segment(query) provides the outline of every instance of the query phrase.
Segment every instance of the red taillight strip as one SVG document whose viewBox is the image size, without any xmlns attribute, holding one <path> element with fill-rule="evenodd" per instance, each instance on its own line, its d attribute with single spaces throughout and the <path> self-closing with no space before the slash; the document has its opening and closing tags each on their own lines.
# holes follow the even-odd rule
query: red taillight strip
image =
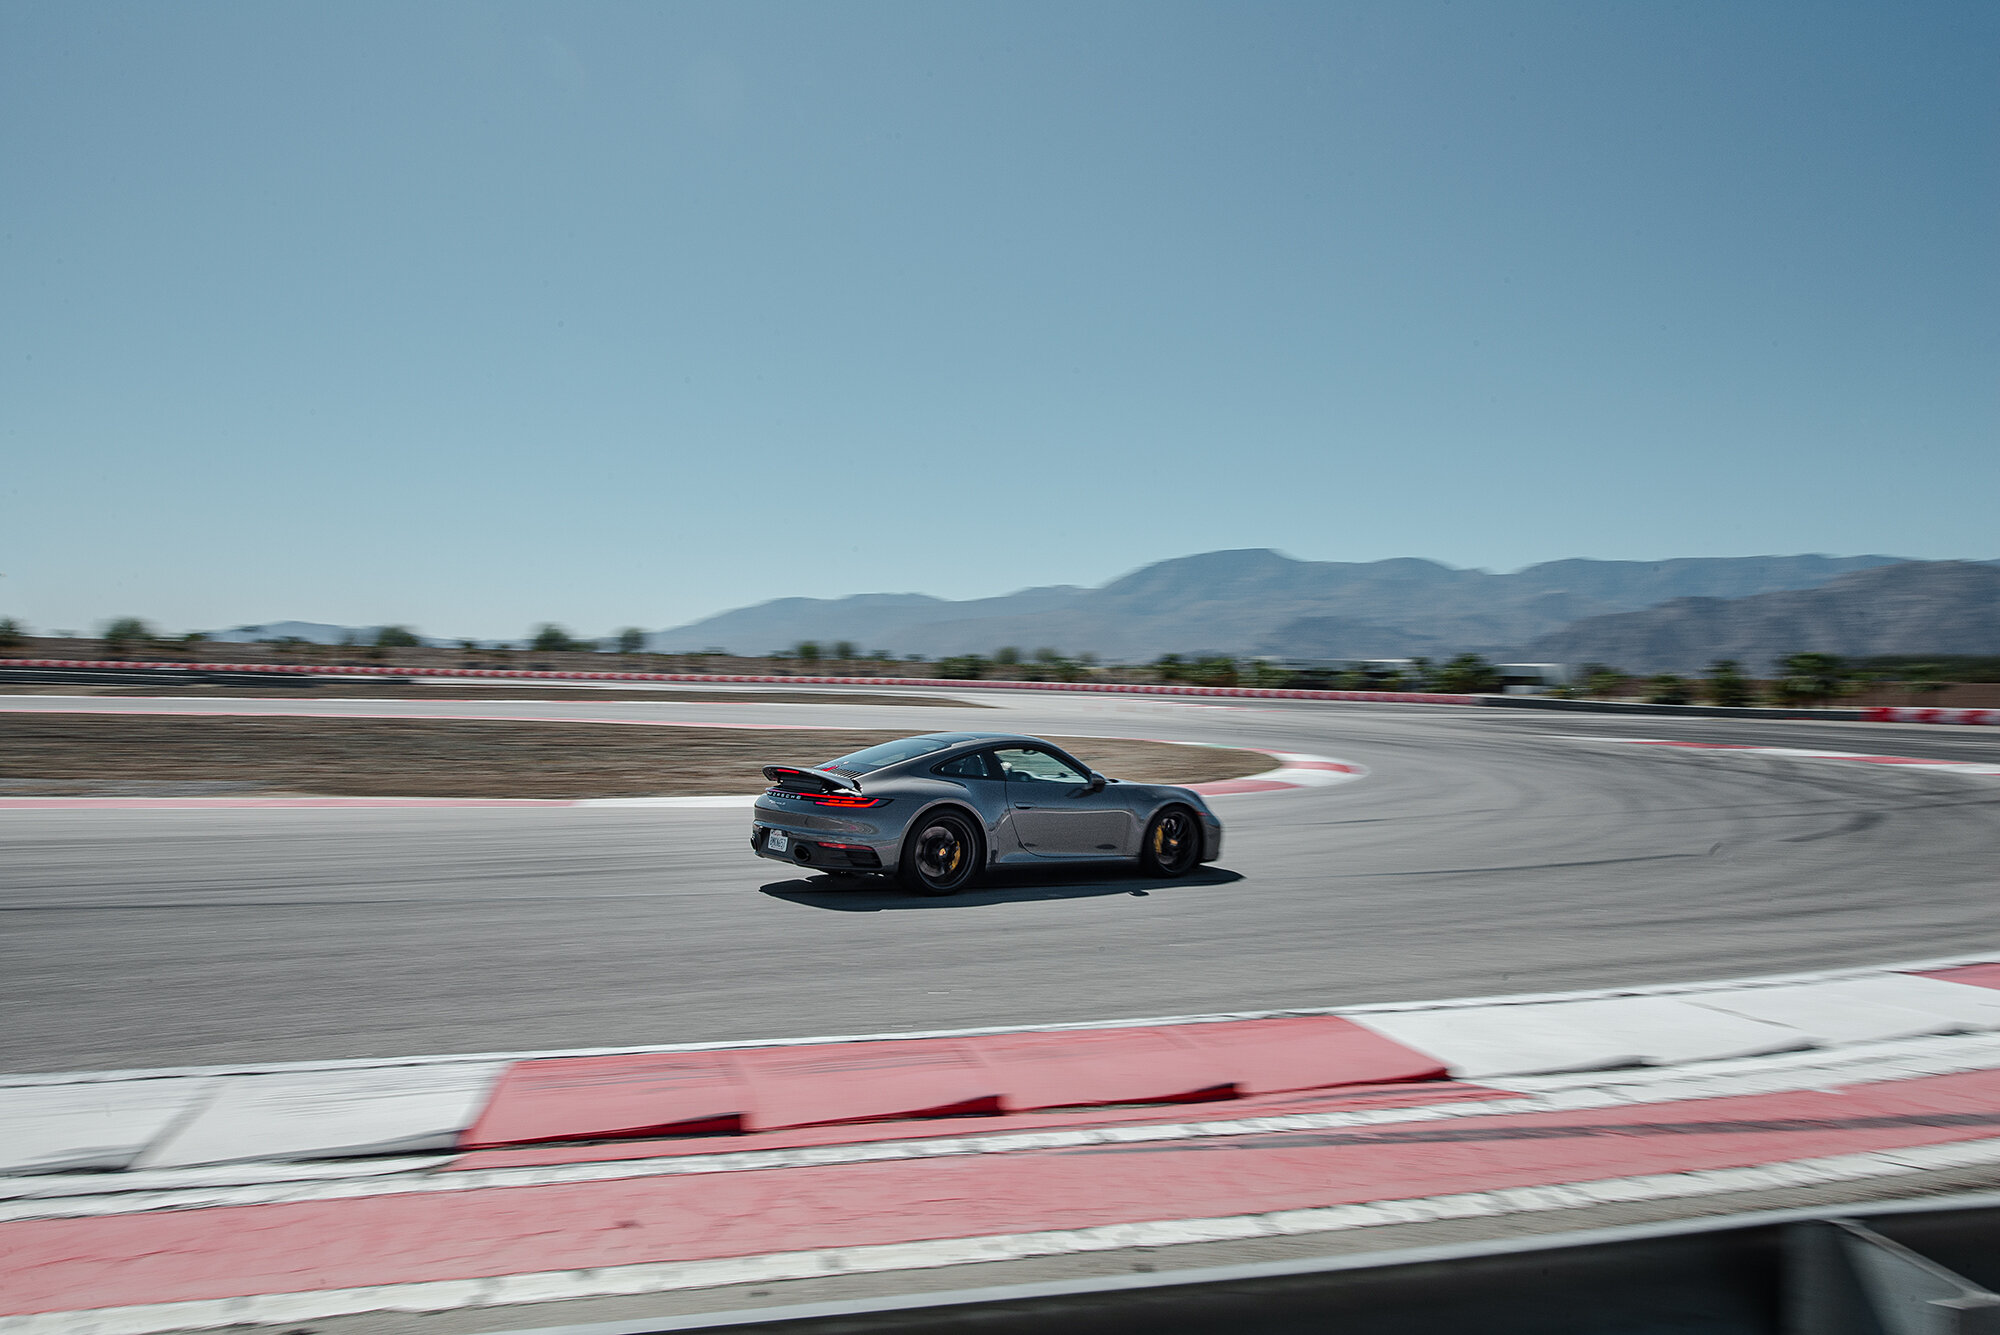
<svg viewBox="0 0 2000 1335">
<path fill-rule="evenodd" d="M 866 808 L 884 804 L 888 799 L 805 792 L 780 786 L 775 786 L 766 790 L 766 795 L 786 797 L 809 802 L 818 805 L 845 808 Z"/>
</svg>

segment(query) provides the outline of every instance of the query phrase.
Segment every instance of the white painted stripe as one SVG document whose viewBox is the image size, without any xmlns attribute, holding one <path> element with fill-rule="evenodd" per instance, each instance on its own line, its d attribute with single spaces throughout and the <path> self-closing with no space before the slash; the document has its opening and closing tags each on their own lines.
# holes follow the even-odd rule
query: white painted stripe
<svg viewBox="0 0 2000 1335">
<path fill-rule="evenodd" d="M 886 1273 L 998 1261 L 1235 1240 L 1308 1236 L 1399 1224 L 1544 1212 L 1890 1178 L 1932 1171 L 2000 1164 L 2000 1140 L 1989 1140 L 1802 1159 L 1749 1167 L 1647 1175 L 1231 1216 L 1147 1221 L 1094 1227 L 836 1248 L 700 1261 L 647 1264 L 0 1317 L 0 1335 L 155 1335 L 170 1331 L 319 1320 L 372 1312 L 439 1312 L 609 1296 L 646 1294 L 861 1273 Z"/>
<path fill-rule="evenodd" d="M 1707 1063 L 1671 1071 L 1655 1069 L 1594 1076 L 1495 1082 L 1521 1092 L 1518 1097 L 1324 1113 L 1302 1113 L 1185 1123 L 1120 1125 L 671 1157 L 437 1173 L 421 1172 L 339 1180 L 203 1185 L 124 1192 L 122 1175 L 104 1175 L 91 1181 L 45 1177 L 1 1181 L 0 1221 L 105 1216 L 153 1211 L 328 1200 L 852 1164 L 1385 1127 L 1430 1122 L 1660 1104 L 1863 1085 L 2000 1068 L 2000 1036 L 1976 1035 L 1890 1045 L 1858 1055 L 1802 1054 Z"/>
</svg>

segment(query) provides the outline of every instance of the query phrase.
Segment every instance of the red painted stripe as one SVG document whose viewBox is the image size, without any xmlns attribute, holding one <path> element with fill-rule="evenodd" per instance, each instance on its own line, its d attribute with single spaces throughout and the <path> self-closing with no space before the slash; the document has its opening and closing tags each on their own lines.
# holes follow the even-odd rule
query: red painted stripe
<svg viewBox="0 0 2000 1335">
<path fill-rule="evenodd" d="M 516 1062 L 502 1075 L 476 1124 L 461 1137 L 460 1144 L 468 1148 L 738 1129 L 750 1099 L 735 1065 L 726 1053 L 677 1053 L 561 1058 Z"/>
<path fill-rule="evenodd" d="M 958 1039 L 884 1040 L 679 1053 L 547 1059 L 517 1063 L 503 1076 L 482 1115 L 461 1143 L 470 1148 L 663 1134 L 670 1130 L 760 1130 L 952 1114 L 1173 1102 L 1338 1086 L 1442 1079 L 1442 1063 L 1338 1017 L 1298 1017 L 1263 1021 L 976 1035 Z"/>
<path fill-rule="evenodd" d="M 1984 963 L 1925 972 L 1918 975 L 1950 982 L 1995 989 L 2000 989 L 2000 963 Z"/>
<path fill-rule="evenodd" d="M 21 1313 L 611 1266 L 1245 1213 L 1730 1166 L 1992 1137 L 2000 1127 L 2000 1071 L 1879 1085 L 1568 1113 L 1452 1120 L 1393 1127 L 712 1174 L 19 1222 L 0 1225 L 0 1277 L 6 1312 Z"/>
<path fill-rule="evenodd" d="M 1509 1092 L 1459 1082 L 1435 1082 L 1368 1085 L 1257 1096 L 1222 1103 L 1192 1105 L 1181 1103 L 1095 1109 L 810 1126 L 729 1136 L 687 1135 L 655 1140 L 625 1140 L 596 1144 L 535 1145 L 516 1148 L 474 1150 L 454 1160 L 446 1171 L 621 1161 L 745 1151 L 1028 1132 L 1046 1130 L 1218 1120 L 1481 1101 L 1512 1096 Z"/>
</svg>

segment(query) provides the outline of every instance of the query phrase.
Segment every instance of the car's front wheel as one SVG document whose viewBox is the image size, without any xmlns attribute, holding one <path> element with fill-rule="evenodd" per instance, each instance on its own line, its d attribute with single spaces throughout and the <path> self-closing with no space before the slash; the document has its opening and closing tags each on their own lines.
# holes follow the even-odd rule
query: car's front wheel
<svg viewBox="0 0 2000 1335">
<path fill-rule="evenodd" d="M 1185 875 L 1198 863 L 1201 849 L 1201 834 L 1195 815 L 1184 807 L 1168 807 L 1155 816 L 1147 828 L 1141 852 L 1141 864 L 1150 875 L 1173 878 Z"/>
<path fill-rule="evenodd" d="M 980 867 L 982 847 L 979 835 L 970 822 L 957 812 L 946 810 L 927 815 L 918 820 L 905 844 L 900 867 L 903 883 L 920 893 L 940 896 L 954 894 L 972 882 Z"/>
</svg>

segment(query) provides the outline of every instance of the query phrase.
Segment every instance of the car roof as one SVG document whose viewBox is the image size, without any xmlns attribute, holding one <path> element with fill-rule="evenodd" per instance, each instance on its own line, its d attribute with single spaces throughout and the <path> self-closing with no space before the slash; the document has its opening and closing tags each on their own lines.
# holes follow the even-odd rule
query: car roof
<svg viewBox="0 0 2000 1335">
<path fill-rule="evenodd" d="M 936 733 L 922 735 L 942 739 L 949 739 L 952 748 L 964 746 L 981 746 L 1005 742 L 1018 742 L 1039 745 L 1054 745 L 1042 739 L 1023 734 L 988 732 L 955 732 L 951 733 Z"/>
</svg>

